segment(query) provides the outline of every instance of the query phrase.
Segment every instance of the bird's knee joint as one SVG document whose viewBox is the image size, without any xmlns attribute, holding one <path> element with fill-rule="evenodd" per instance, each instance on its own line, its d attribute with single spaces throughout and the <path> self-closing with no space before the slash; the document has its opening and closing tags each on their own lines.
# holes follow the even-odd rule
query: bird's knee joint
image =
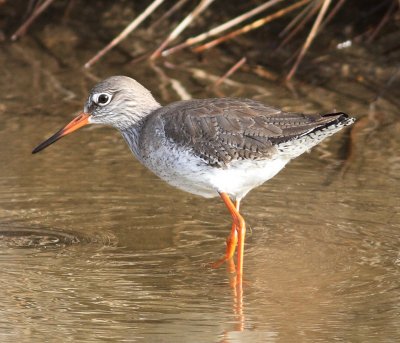
<svg viewBox="0 0 400 343">
<path fill-rule="evenodd" d="M 239 215 L 235 217 L 236 229 L 237 231 L 241 231 L 245 230 L 245 222 L 242 216 Z"/>
</svg>

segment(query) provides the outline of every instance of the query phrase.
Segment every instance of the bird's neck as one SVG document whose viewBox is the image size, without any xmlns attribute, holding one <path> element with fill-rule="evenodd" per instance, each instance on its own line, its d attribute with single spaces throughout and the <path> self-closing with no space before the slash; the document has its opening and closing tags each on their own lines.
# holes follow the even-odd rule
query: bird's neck
<svg viewBox="0 0 400 343">
<path fill-rule="evenodd" d="M 154 100 L 154 102 L 151 107 L 147 108 L 145 111 L 140 112 L 130 124 L 118 129 L 127 143 L 133 153 L 137 159 L 141 160 L 139 152 L 139 144 L 140 134 L 148 116 L 156 110 L 162 106 Z"/>
</svg>

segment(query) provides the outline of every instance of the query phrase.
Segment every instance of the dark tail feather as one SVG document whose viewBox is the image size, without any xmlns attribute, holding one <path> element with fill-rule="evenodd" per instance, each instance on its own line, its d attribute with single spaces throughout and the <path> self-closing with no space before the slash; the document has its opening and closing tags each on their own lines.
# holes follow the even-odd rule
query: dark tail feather
<svg viewBox="0 0 400 343">
<path fill-rule="evenodd" d="M 347 114 L 342 112 L 336 112 L 338 113 L 333 113 L 323 114 L 322 117 L 325 118 L 332 117 L 332 121 L 330 121 L 324 126 L 327 127 L 332 125 L 336 126 L 340 126 L 338 125 L 345 126 L 350 125 L 355 122 L 355 118 L 351 117 Z"/>
</svg>

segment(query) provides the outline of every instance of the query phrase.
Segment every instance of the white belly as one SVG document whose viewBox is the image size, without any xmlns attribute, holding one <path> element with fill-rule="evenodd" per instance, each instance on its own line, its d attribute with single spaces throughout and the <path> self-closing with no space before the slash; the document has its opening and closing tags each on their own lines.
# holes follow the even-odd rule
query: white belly
<svg viewBox="0 0 400 343">
<path fill-rule="evenodd" d="M 142 155 L 140 159 L 143 164 L 168 183 L 184 191 L 209 198 L 218 196 L 218 192 L 224 192 L 229 194 L 233 199 L 242 198 L 252 189 L 260 185 L 274 176 L 285 166 L 289 159 L 284 157 L 277 157 L 271 160 L 265 160 L 255 161 L 251 160 L 237 161 L 230 163 L 228 167 L 224 168 L 213 167 L 207 164 L 200 158 L 192 154 L 191 151 L 178 147 L 173 143 L 164 141 L 162 144 L 153 149 L 146 150 L 146 156 Z"/>
</svg>

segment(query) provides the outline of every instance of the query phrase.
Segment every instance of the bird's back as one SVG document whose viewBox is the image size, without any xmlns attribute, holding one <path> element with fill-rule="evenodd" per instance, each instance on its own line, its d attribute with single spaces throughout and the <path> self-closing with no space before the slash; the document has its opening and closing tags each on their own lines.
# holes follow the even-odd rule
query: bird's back
<svg viewBox="0 0 400 343">
<path fill-rule="evenodd" d="M 289 159 L 294 158 L 347 125 L 351 124 L 355 120 L 344 113 L 316 114 L 309 114 L 285 112 L 257 101 L 247 99 L 225 98 L 216 98 L 182 101 L 176 102 L 160 108 L 155 111 L 149 116 L 145 125 L 149 128 L 157 126 L 164 136 L 182 148 L 188 149 L 201 158 L 209 165 L 217 167 L 224 167 L 235 161 L 242 160 L 260 160 L 272 158 L 278 154 L 286 154 Z"/>
</svg>

